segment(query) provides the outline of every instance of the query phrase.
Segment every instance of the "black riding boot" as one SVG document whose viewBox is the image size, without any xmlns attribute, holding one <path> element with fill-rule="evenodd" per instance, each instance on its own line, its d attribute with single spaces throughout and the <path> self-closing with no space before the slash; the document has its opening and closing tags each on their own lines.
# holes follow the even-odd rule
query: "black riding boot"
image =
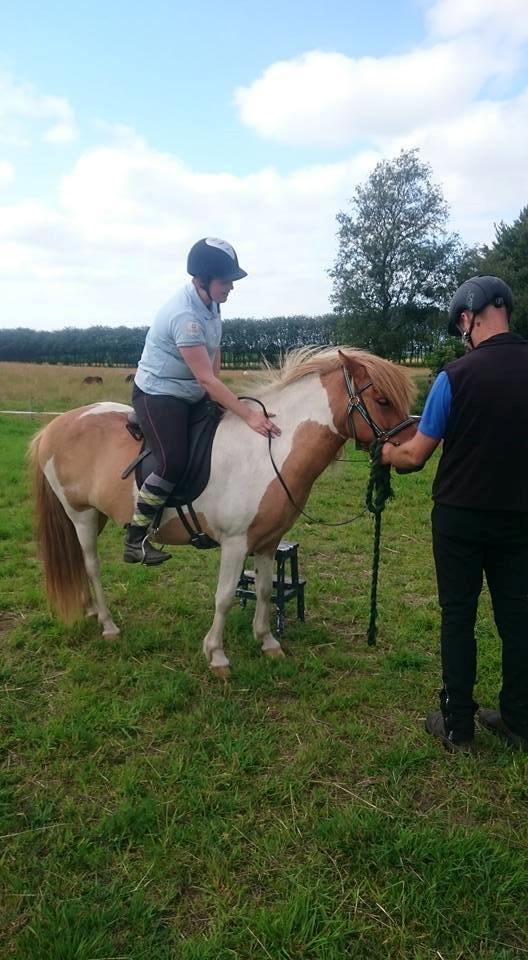
<svg viewBox="0 0 528 960">
<path fill-rule="evenodd" d="M 130 524 L 127 527 L 127 532 L 123 558 L 125 562 L 132 563 L 142 563 L 146 565 L 158 565 L 171 558 L 171 555 L 156 548 L 151 544 L 148 538 L 148 531 L 147 527 Z"/>
<path fill-rule="evenodd" d="M 175 485 L 152 472 L 144 482 L 139 493 L 135 512 L 131 522 L 127 527 L 127 533 L 124 551 L 124 561 L 130 563 L 142 563 L 148 565 L 159 565 L 172 556 L 156 548 L 149 541 L 148 534 L 156 518 L 165 505 Z"/>
</svg>

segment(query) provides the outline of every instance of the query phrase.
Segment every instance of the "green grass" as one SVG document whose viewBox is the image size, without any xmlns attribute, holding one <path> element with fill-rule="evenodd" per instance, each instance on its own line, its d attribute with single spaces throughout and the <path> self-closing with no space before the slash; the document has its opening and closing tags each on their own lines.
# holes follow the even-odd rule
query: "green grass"
<svg viewBox="0 0 528 960">
<path fill-rule="evenodd" d="M 105 642 L 91 619 L 66 629 L 47 612 L 32 535 L 31 507 L 24 466 L 25 448 L 39 422 L 0 417 L 0 715 L 2 754 L 0 790 L 0 957 L 21 960 L 232 960 L 335 960 L 346 956 L 362 960 L 513 960 L 528 955 L 528 758 L 514 754 L 481 732 L 477 757 L 449 756 L 423 733 L 423 717 L 435 704 L 439 685 L 438 614 L 429 532 L 430 488 L 434 463 L 415 476 L 394 478 L 396 498 L 384 512 L 379 592 L 379 636 L 376 648 L 366 646 L 373 524 L 368 516 L 342 529 L 298 523 L 290 535 L 299 541 L 301 574 L 306 577 L 307 623 L 296 622 L 293 603 L 288 609 L 283 662 L 266 661 L 256 648 L 251 633 L 252 606 L 231 610 L 226 643 L 233 669 L 231 682 L 222 685 L 208 672 L 200 644 L 211 622 L 219 554 L 182 548 L 159 570 L 128 568 L 120 560 L 122 531 L 108 528 L 101 538 L 104 583 L 122 637 Z M 311 514 L 335 521 L 360 512 L 367 481 L 365 458 L 349 450 L 353 464 L 338 464 L 320 480 L 308 507 Z M 476 699 L 493 706 L 499 685 L 500 652 L 486 595 L 479 614 L 479 679 Z"/>
</svg>

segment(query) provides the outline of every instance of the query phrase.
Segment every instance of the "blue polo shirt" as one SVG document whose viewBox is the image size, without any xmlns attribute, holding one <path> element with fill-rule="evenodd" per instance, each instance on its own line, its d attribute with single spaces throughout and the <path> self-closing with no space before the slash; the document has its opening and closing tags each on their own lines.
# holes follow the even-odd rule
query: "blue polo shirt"
<svg viewBox="0 0 528 960">
<path fill-rule="evenodd" d="M 193 403 L 201 400 L 205 393 L 181 355 L 179 347 L 204 345 L 212 363 L 220 345 L 221 339 L 221 318 L 218 304 L 213 302 L 209 309 L 201 300 L 193 284 L 189 282 L 159 310 L 147 334 L 145 344 L 135 377 L 135 383 L 145 393 L 157 395 L 171 395 Z"/>
<path fill-rule="evenodd" d="M 419 424 L 419 432 L 433 439 L 441 439 L 445 437 L 448 419 L 451 411 L 452 392 L 450 383 L 446 371 L 441 371 L 434 382 L 428 395 Z"/>
</svg>

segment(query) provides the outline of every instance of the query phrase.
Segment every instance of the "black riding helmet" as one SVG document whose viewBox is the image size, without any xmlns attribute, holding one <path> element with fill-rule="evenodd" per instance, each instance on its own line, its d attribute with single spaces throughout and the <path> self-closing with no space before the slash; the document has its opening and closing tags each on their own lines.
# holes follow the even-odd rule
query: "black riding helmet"
<svg viewBox="0 0 528 960">
<path fill-rule="evenodd" d="M 455 336 L 462 336 L 458 327 L 458 321 L 462 312 L 467 310 L 477 314 L 487 306 L 492 304 L 497 307 L 505 307 L 509 318 L 513 308 L 513 300 L 511 288 L 502 280 L 494 276 L 485 275 L 471 278 L 467 280 L 458 288 L 451 301 L 449 308 L 449 320 L 448 329 L 449 333 Z"/>
<path fill-rule="evenodd" d="M 239 280 L 247 276 L 247 272 L 240 268 L 235 250 L 229 243 L 221 239 L 208 237 L 200 240 L 194 244 L 189 252 L 187 262 L 187 271 L 191 276 L 200 278 L 208 286 L 213 278 L 228 282 Z"/>
</svg>

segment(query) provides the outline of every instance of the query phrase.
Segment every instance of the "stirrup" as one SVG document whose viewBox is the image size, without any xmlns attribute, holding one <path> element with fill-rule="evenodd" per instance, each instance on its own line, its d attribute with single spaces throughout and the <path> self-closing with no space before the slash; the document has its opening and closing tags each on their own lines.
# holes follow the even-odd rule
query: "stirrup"
<svg viewBox="0 0 528 960">
<path fill-rule="evenodd" d="M 125 562 L 134 563 L 141 563 L 145 565 L 158 565 L 171 558 L 171 555 L 153 546 L 148 539 L 148 532 L 146 532 L 143 538 L 138 538 L 135 540 L 129 540 L 127 535 L 124 550 L 124 557 Z"/>
</svg>

